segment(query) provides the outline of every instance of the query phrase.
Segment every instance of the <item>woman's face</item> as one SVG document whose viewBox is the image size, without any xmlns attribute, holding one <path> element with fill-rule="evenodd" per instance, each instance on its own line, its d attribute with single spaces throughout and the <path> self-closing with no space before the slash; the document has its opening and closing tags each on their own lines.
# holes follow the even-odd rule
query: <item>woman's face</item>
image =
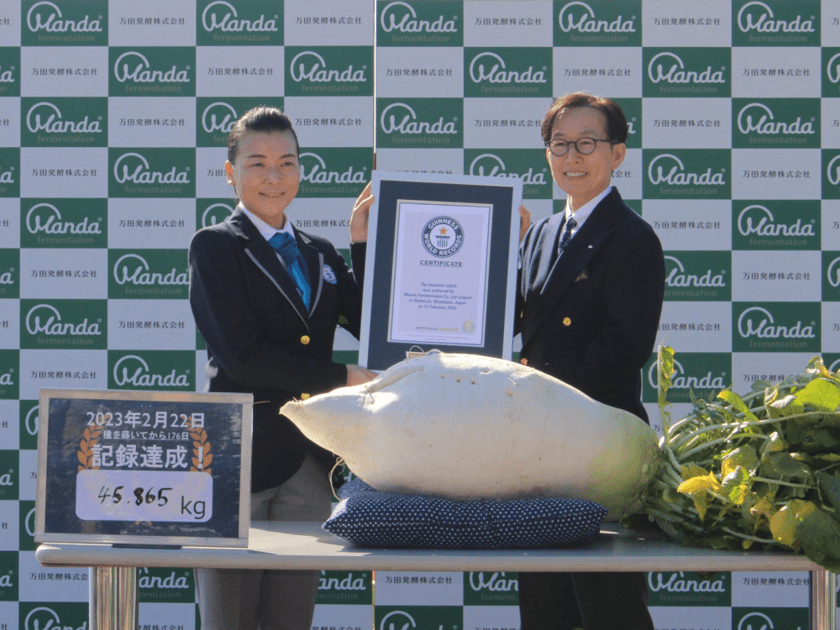
<svg viewBox="0 0 840 630">
<path fill-rule="evenodd" d="M 240 139 L 235 158 L 235 165 L 227 161 L 225 165 L 228 183 L 233 185 L 244 207 L 273 227 L 280 229 L 285 222 L 284 211 L 298 193 L 300 178 L 300 169 L 295 138 L 290 131 L 282 132 L 246 132 Z"/>
</svg>

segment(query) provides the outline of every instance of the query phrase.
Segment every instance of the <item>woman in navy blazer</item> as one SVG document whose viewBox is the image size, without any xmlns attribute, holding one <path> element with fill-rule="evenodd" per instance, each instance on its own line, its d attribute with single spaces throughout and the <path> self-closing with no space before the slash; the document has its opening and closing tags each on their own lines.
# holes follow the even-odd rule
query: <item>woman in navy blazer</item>
<svg viewBox="0 0 840 630">
<path fill-rule="evenodd" d="M 326 239 L 294 229 L 284 212 L 297 194 L 300 180 L 299 145 L 289 118 L 277 108 L 259 107 L 244 114 L 233 126 L 228 139 L 227 179 L 240 199 L 236 209 L 224 222 L 196 232 L 189 248 L 190 302 L 198 330 L 207 343 L 208 390 L 214 392 L 246 392 L 254 395 L 251 500 L 252 520 L 324 520 L 329 516 L 331 496 L 328 479 L 330 454 L 310 442 L 278 410 L 285 402 L 370 380 L 375 374 L 357 365 L 345 365 L 332 361 L 333 340 L 338 322 L 358 337 L 361 318 L 361 290 L 340 253 Z M 261 628 L 310 628 L 319 577 L 312 571 L 264 571 L 196 570 L 196 589 L 203 630 Z M 351 255 L 358 273 L 363 273 L 368 210 L 372 201 L 364 192 L 357 202 L 351 221 Z M 303 261 L 285 262 L 268 240 L 284 232 L 293 237 Z M 296 264 L 308 280 L 308 289 L 293 278 Z"/>
</svg>

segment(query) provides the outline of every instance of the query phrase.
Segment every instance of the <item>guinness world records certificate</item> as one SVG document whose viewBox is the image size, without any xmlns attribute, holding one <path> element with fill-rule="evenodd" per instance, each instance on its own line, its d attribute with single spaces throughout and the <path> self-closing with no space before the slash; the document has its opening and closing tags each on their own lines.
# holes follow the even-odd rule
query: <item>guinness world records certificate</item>
<svg viewBox="0 0 840 630">
<path fill-rule="evenodd" d="M 398 201 L 397 205 L 394 277 L 388 340 L 392 342 L 408 342 L 422 344 L 442 343 L 476 347 L 483 346 L 486 308 L 486 290 L 489 241 L 493 208 L 485 204 L 462 205 L 440 202 Z"/>
<path fill-rule="evenodd" d="M 376 201 L 371 209 L 364 281 L 364 301 L 359 362 L 372 370 L 383 370 L 413 354 L 436 349 L 447 352 L 465 352 L 511 359 L 519 234 L 519 207 L 522 195 L 521 179 L 455 175 L 373 171 L 372 192 Z"/>
</svg>

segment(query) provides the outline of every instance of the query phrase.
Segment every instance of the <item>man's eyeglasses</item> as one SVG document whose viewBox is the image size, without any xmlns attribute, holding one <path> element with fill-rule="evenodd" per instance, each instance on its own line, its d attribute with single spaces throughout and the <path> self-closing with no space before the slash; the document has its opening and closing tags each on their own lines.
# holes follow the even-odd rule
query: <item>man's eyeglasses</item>
<svg viewBox="0 0 840 630">
<path fill-rule="evenodd" d="M 598 142 L 605 142 L 612 145 L 616 143 L 605 139 L 581 138 L 576 141 L 555 140 L 548 143 L 548 148 L 551 153 L 556 156 L 564 156 L 569 150 L 570 146 L 574 146 L 577 152 L 582 155 L 587 155 L 591 154 L 595 151 Z"/>
</svg>

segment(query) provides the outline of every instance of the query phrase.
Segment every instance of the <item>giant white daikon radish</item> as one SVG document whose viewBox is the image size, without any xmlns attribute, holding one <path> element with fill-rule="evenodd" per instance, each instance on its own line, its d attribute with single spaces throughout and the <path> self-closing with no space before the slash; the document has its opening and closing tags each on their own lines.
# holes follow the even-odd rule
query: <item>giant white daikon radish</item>
<svg viewBox="0 0 840 630">
<path fill-rule="evenodd" d="M 424 494 L 462 500 L 549 497 L 580 498 L 596 501 L 608 509 L 607 519 L 615 520 L 636 509 L 640 495 L 654 474 L 659 460 L 658 438 L 653 430 L 634 414 L 596 402 L 578 390 L 539 371 L 517 363 L 477 355 L 436 353 L 400 362 L 365 385 L 347 387 L 284 405 L 280 412 L 292 420 L 309 439 L 342 457 L 353 472 L 379 491 Z"/>
</svg>

